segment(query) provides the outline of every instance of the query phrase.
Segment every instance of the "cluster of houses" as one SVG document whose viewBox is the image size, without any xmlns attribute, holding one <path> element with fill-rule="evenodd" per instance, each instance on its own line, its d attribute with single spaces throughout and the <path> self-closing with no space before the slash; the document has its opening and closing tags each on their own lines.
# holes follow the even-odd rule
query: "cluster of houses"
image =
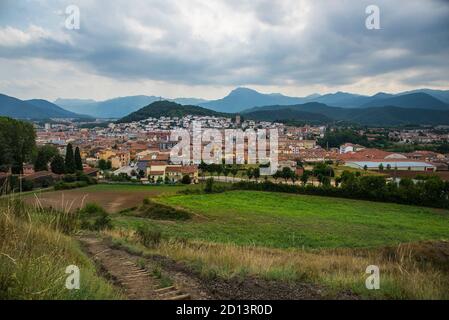
<svg viewBox="0 0 449 320">
<path fill-rule="evenodd" d="M 169 152 L 152 151 L 148 150 L 139 153 L 134 161 L 121 167 L 113 172 L 116 175 L 125 174 L 132 178 L 135 177 L 139 177 L 140 181 L 145 184 L 151 183 L 164 182 L 177 183 L 181 181 L 186 175 L 189 176 L 191 183 L 198 183 L 198 166 L 194 165 L 190 165 L 170 164 L 170 156 Z"/>
<path fill-rule="evenodd" d="M 64 127 L 51 125 L 37 131 L 38 144 L 51 144 L 57 147 L 63 155 L 68 142 L 80 147 L 82 158 L 87 170 L 91 167 L 97 167 L 100 160 L 104 160 L 110 163 L 111 170 L 114 175 L 126 175 L 132 179 L 140 179 L 143 183 L 168 182 L 178 182 L 187 174 L 193 183 L 198 181 L 198 168 L 194 165 L 183 166 L 171 163 L 169 157 L 170 150 L 177 142 L 170 141 L 170 130 L 181 127 L 191 129 L 193 121 L 200 121 L 204 128 L 216 128 L 223 130 L 236 127 L 243 128 L 277 128 L 279 133 L 278 148 L 278 156 L 280 167 L 289 166 L 296 170 L 295 165 L 298 161 L 305 163 L 315 163 L 327 161 L 363 170 L 378 170 L 382 168 L 395 171 L 412 172 L 424 172 L 447 171 L 449 160 L 446 155 L 428 151 L 418 151 L 410 153 L 395 153 L 377 149 L 367 148 L 360 145 L 348 143 L 342 145 L 338 148 L 324 148 L 317 145 L 317 140 L 323 137 L 326 131 L 326 126 L 306 126 L 299 127 L 267 122 L 257 122 L 238 118 L 233 121 L 227 118 L 213 117 L 188 116 L 181 118 L 172 118 L 164 117 L 126 124 L 119 124 L 111 123 L 105 127 L 89 129 L 76 127 L 68 124 Z M 393 131 L 403 137 L 414 135 L 423 136 L 423 132 L 407 131 Z M 365 133 L 368 139 L 377 139 L 380 133 Z M 247 144 L 245 144 L 245 153 L 247 153 Z M 426 132 L 427 138 L 432 134 Z"/>
</svg>

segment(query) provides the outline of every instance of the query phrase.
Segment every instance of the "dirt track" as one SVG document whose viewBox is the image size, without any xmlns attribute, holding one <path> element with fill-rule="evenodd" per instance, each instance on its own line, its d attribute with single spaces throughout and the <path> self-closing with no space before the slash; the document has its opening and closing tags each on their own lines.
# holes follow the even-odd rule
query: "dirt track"
<svg viewBox="0 0 449 320">
<path fill-rule="evenodd" d="M 184 264 L 162 256 L 140 257 L 132 254 L 123 249 L 114 247 L 107 241 L 98 239 L 94 236 L 83 236 L 80 240 L 87 252 L 95 261 L 105 275 L 116 285 L 123 289 L 125 296 L 129 299 L 148 299 L 152 300 L 169 299 L 193 299 L 197 300 L 208 299 L 228 300 L 232 299 L 241 300 L 273 300 L 277 299 L 286 300 L 315 300 L 328 298 L 323 287 L 308 283 L 289 283 L 260 279 L 252 277 L 224 279 L 220 278 L 206 278 L 194 272 Z M 162 284 L 160 277 L 155 277 L 151 272 L 157 266 L 161 274 L 172 281 L 170 285 Z M 357 299 L 358 297 L 349 292 L 340 292 L 336 299 Z M 141 268 L 142 260 L 145 265 L 146 271 Z"/>
<path fill-rule="evenodd" d="M 89 235 L 79 238 L 82 244 L 88 254 L 100 268 L 105 276 L 111 280 L 114 284 L 122 289 L 124 294 L 128 299 L 135 300 L 186 300 L 193 299 L 198 300 L 212 298 L 199 289 L 200 285 L 192 282 L 192 279 L 185 279 L 181 276 L 175 278 L 170 276 L 170 283 L 162 279 L 169 279 L 165 276 L 164 271 L 158 271 L 157 276 L 154 272 L 155 264 L 150 261 L 141 259 L 128 253 L 125 251 L 112 248 L 103 241 L 98 239 L 94 236 Z"/>
</svg>

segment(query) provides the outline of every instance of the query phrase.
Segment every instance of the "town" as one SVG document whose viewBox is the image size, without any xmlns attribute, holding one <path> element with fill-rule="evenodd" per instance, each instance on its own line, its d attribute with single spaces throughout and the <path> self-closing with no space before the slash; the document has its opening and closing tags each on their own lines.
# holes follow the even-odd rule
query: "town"
<svg viewBox="0 0 449 320">
<path fill-rule="evenodd" d="M 357 0 L 309 1 L 141 0 L 119 1 L 38 1 L 1 1 L 0 23 L 0 300 L 86 300 L 80 312 L 97 301 L 152 300 L 138 304 L 147 315 L 189 315 L 201 318 L 250 314 L 259 317 L 297 314 L 305 309 L 296 300 L 353 300 L 355 305 L 364 300 L 449 300 L 449 2 L 438 0 L 398 2 L 381 0 L 373 4 Z M 100 303 L 97 310 L 128 314 L 122 303 Z M 313 315 L 331 309 L 309 303 Z M 347 303 L 331 310 L 353 314 Z M 37 308 L 18 308 L 13 304 L 13 312 Z"/>
<path fill-rule="evenodd" d="M 213 128 L 223 130 L 230 128 L 255 129 L 277 129 L 279 134 L 278 146 L 279 172 L 288 167 L 298 175 L 298 181 L 304 170 L 311 169 L 315 163 L 330 163 L 336 168 L 351 168 L 363 171 L 376 171 L 390 178 L 413 177 L 419 174 L 436 174 L 444 180 L 448 179 L 449 150 L 439 152 L 435 151 L 435 145 L 447 144 L 449 140 L 449 127 L 424 128 L 369 128 L 352 130 L 354 135 L 365 137 L 368 146 L 344 141 L 339 145 L 329 145 L 325 137 L 341 129 L 336 127 L 306 125 L 299 127 L 285 125 L 281 123 L 263 121 L 243 120 L 238 115 L 235 119 L 221 117 L 188 115 L 183 117 L 162 117 L 158 119 L 152 118 L 130 123 L 117 123 L 111 122 L 104 126 L 95 126 L 95 122 L 86 127 L 86 123 L 73 122 L 67 119 L 50 123 L 35 123 L 37 146 L 53 146 L 61 156 L 65 157 L 68 143 L 79 149 L 84 172 L 101 180 L 109 180 L 147 184 L 180 183 L 187 174 L 191 183 L 198 183 L 200 178 L 198 164 L 176 165 L 170 162 L 170 150 L 177 143 L 170 140 L 170 131 L 185 127 L 192 132 L 192 122 L 200 122 L 204 129 Z M 48 170 L 40 170 L 32 163 L 24 163 L 22 178 L 32 180 L 58 179 L 58 173 L 52 170 L 50 162 L 43 166 Z M 368 147 L 378 140 L 387 140 L 398 148 L 413 151 L 397 152 Z M 237 169 L 243 172 L 248 166 L 243 166 Z M 247 144 L 245 152 L 247 157 Z"/>
</svg>

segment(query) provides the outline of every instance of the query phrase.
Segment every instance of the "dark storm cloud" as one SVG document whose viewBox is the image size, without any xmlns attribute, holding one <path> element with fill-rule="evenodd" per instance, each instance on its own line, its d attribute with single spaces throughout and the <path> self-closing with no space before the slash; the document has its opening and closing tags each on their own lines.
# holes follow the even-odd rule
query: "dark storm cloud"
<svg viewBox="0 0 449 320">
<path fill-rule="evenodd" d="M 420 85 L 449 80 L 449 2 L 443 1 L 278 1 L 142 1 L 113 1 L 111 5 L 104 2 L 72 1 L 81 8 L 81 31 L 68 31 L 58 24 L 43 34 L 29 32 L 27 20 L 33 22 L 33 18 L 28 16 L 23 23 L 14 25 L 10 20 L 0 21 L 4 38 L 10 39 L 9 43 L 0 43 L 0 56 L 8 58 L 29 57 L 68 61 L 94 73 L 124 79 L 142 79 L 161 80 L 175 83 L 232 85 L 257 84 L 263 85 L 306 84 L 342 85 L 355 82 L 362 78 L 379 76 L 385 74 L 396 74 L 401 82 Z M 365 7 L 371 4 L 378 4 L 381 14 L 381 30 L 366 30 L 365 25 Z M 49 2 L 42 1 L 44 10 L 35 9 L 41 16 L 50 15 L 54 20 L 54 13 L 48 13 Z M 23 41 L 14 43 L 14 33 L 7 26 L 23 32 Z M 66 2 L 53 2 L 54 11 L 63 10 Z M 10 1 L 7 6 L 15 6 Z"/>
</svg>

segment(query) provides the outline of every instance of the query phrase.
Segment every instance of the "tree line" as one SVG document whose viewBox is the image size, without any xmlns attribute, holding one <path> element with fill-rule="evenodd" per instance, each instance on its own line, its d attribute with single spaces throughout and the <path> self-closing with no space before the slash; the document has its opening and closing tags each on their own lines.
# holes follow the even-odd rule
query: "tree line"
<svg viewBox="0 0 449 320">
<path fill-rule="evenodd" d="M 418 176 L 414 179 L 406 178 L 401 179 L 399 183 L 395 181 L 387 181 L 384 176 L 362 176 L 345 170 L 340 177 L 336 179 L 337 185 L 323 184 L 319 186 L 309 185 L 296 185 L 264 181 L 261 183 L 243 181 L 233 184 L 234 189 L 254 190 L 265 191 L 294 193 L 335 197 L 397 203 L 442 208 L 449 208 L 449 181 L 443 181 L 439 176 L 426 176 L 422 177 Z"/>
<path fill-rule="evenodd" d="M 37 154 L 34 163 L 34 171 L 48 171 L 49 169 L 48 164 L 50 164 L 50 169 L 53 173 L 58 174 L 73 174 L 77 172 L 83 170 L 83 166 L 79 147 L 76 147 L 74 151 L 71 143 L 69 143 L 66 148 L 65 157 L 60 155 L 58 150 L 55 146 L 46 145 L 38 147 Z"/>
</svg>

